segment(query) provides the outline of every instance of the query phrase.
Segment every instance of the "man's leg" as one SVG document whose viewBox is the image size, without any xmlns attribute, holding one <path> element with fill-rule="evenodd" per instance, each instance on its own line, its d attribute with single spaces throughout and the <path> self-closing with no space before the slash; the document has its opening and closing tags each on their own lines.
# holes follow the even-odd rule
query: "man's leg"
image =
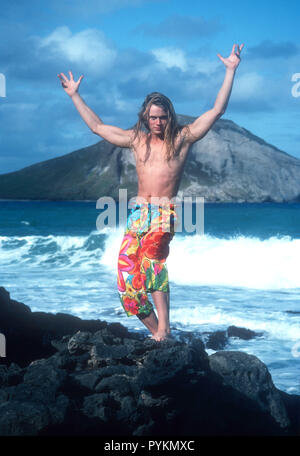
<svg viewBox="0 0 300 456">
<path fill-rule="evenodd" d="M 151 333 L 153 337 L 157 333 L 158 327 L 158 320 L 156 315 L 154 311 L 152 311 L 147 317 L 143 317 L 143 316 L 138 314 L 137 316 L 139 319 L 147 328 Z"/>
<path fill-rule="evenodd" d="M 170 333 L 169 312 L 169 292 L 167 268 L 165 264 L 165 260 L 169 252 L 169 243 L 173 236 L 170 232 L 161 230 L 160 226 L 163 222 L 162 211 L 160 207 L 159 212 L 152 214 L 151 207 L 151 222 L 150 229 L 143 234 L 141 241 L 141 248 L 139 251 L 141 262 L 141 276 L 145 278 L 145 291 L 151 292 L 152 297 L 157 311 L 157 317 L 153 310 L 145 317 L 139 313 L 137 315 L 140 320 L 149 330 L 152 334 L 152 338 L 158 341 L 166 339 Z M 171 216 L 169 210 L 167 215 Z M 147 209 L 149 212 L 149 205 Z"/>
<path fill-rule="evenodd" d="M 174 232 L 168 226 L 169 230 L 163 230 L 162 226 L 171 215 L 171 211 L 159 208 L 158 213 L 152 212 L 151 228 L 142 240 L 142 269 L 146 276 L 146 288 L 151 294 L 157 312 L 158 322 L 157 330 L 153 337 L 155 340 L 160 341 L 165 339 L 169 336 L 170 332 L 169 310 L 170 304 L 169 288 L 168 273 L 166 263 L 166 259 L 169 253 L 169 244 L 173 237 Z M 175 215 L 174 209 L 172 211 Z"/>
<path fill-rule="evenodd" d="M 157 328 L 157 321 L 155 321 L 156 316 L 153 311 L 153 307 L 147 296 L 145 288 L 145 283 L 146 277 L 141 272 L 139 253 L 139 240 L 135 234 L 127 230 L 125 233 L 120 249 L 118 263 L 118 290 L 121 303 L 128 317 L 134 315 L 141 316 L 141 320 L 147 316 L 145 323 L 146 327 L 152 328 L 152 333 L 156 332 Z M 155 318 L 154 319 L 152 314 L 154 314 Z"/>
<path fill-rule="evenodd" d="M 155 291 L 151 293 L 157 311 L 158 319 L 158 323 L 157 330 L 155 334 L 153 334 L 153 338 L 158 341 L 166 339 L 170 333 L 169 310 L 169 292 Z"/>
</svg>

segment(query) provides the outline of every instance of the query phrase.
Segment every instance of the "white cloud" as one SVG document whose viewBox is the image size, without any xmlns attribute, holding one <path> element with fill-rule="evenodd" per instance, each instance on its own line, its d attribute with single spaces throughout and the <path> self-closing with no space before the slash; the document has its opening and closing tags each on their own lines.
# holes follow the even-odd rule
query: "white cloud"
<svg viewBox="0 0 300 456">
<path fill-rule="evenodd" d="M 96 73 L 101 73 L 106 71 L 111 67 L 115 60 L 117 52 L 113 46 L 105 39 L 104 35 L 101 31 L 93 29 L 89 29 L 73 34 L 68 27 L 64 26 L 55 29 L 50 35 L 40 40 L 40 48 L 49 47 L 53 49 L 51 50 L 62 54 L 70 63 L 78 63 Z"/>
<path fill-rule="evenodd" d="M 156 57 L 157 61 L 167 68 L 177 67 L 181 69 L 182 71 L 186 71 L 187 69 L 187 64 L 184 52 L 180 49 L 174 48 L 159 48 L 151 51 L 152 54 Z"/>
<path fill-rule="evenodd" d="M 233 96 L 234 99 L 244 100 L 253 97 L 255 98 L 263 96 L 266 91 L 267 84 L 262 75 L 255 72 L 245 73 L 246 74 L 239 75 L 234 87 Z"/>
<path fill-rule="evenodd" d="M 220 65 L 220 61 L 217 56 L 214 60 L 198 57 L 190 59 L 190 67 L 191 71 L 196 72 L 200 72 L 209 75 L 212 73 L 216 72 Z"/>
<path fill-rule="evenodd" d="M 217 70 L 220 65 L 220 61 L 217 57 L 214 59 L 203 58 L 201 57 L 187 56 L 182 49 L 169 47 L 154 49 L 150 52 L 154 55 L 158 62 L 167 68 L 177 67 L 185 72 L 189 71 L 193 74 L 199 72 L 209 75 Z"/>
</svg>

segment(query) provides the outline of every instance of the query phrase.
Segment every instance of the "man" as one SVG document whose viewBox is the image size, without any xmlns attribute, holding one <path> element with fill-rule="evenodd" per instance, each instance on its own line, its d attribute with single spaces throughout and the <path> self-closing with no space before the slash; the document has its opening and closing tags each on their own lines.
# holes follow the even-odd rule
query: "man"
<svg viewBox="0 0 300 456">
<path fill-rule="evenodd" d="M 172 103 L 168 98 L 157 92 L 148 95 L 143 104 L 136 127 L 128 130 L 105 124 L 85 103 L 77 92 L 83 76 L 76 82 L 69 71 L 70 80 L 62 72 L 58 75 L 65 91 L 71 98 L 80 115 L 92 131 L 114 145 L 131 149 L 135 156 L 138 181 L 138 193 L 136 203 L 131 211 L 119 255 L 118 286 L 121 302 L 128 316 L 136 315 L 150 331 L 154 339 L 158 341 L 166 339 L 170 333 L 169 312 L 169 288 L 166 261 L 169 250 L 169 244 L 174 234 L 174 224 L 176 220 L 176 213 L 174 205 L 156 203 L 163 198 L 169 201 L 176 196 L 187 155 L 191 145 L 205 136 L 212 126 L 225 112 L 231 92 L 236 69 L 240 62 L 240 54 L 244 45 L 234 44 L 228 59 L 216 54 L 226 67 L 226 72 L 224 80 L 213 107 L 199 117 L 192 124 L 181 127 L 177 124 L 176 117 Z M 148 298 L 150 291 L 157 311 L 157 317 Z"/>
</svg>

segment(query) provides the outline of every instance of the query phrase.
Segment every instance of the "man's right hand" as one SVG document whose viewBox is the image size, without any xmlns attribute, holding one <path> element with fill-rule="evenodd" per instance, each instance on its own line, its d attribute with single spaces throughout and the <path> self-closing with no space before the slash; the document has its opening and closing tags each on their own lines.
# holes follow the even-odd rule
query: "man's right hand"
<svg viewBox="0 0 300 456">
<path fill-rule="evenodd" d="M 74 80 L 72 72 L 69 71 L 70 79 L 68 79 L 64 73 L 62 73 L 58 74 L 58 78 L 60 79 L 62 86 L 67 94 L 71 97 L 77 92 L 80 84 L 83 77 L 83 75 L 80 76 L 77 82 L 75 81 Z"/>
</svg>

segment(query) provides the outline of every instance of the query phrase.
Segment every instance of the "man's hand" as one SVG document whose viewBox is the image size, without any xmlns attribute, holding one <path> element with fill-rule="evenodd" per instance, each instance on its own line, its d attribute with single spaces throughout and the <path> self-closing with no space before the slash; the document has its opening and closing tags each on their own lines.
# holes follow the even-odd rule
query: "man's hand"
<svg viewBox="0 0 300 456">
<path fill-rule="evenodd" d="M 77 92 L 80 84 L 83 77 L 83 75 L 80 76 L 77 82 L 75 81 L 74 80 L 72 72 L 69 71 L 70 79 L 68 79 L 64 73 L 62 73 L 58 74 L 58 78 L 59 78 L 66 93 L 71 97 Z"/>
<path fill-rule="evenodd" d="M 222 62 L 223 62 L 226 67 L 226 68 L 234 70 L 237 68 L 240 62 L 240 54 L 244 46 L 242 43 L 240 47 L 238 44 L 234 44 L 232 49 L 231 53 L 228 58 L 224 58 L 219 54 L 217 54 L 217 55 Z M 237 49 L 235 52 L 235 47 L 237 47 Z"/>
<path fill-rule="evenodd" d="M 83 76 L 80 76 L 78 80 L 74 81 L 73 75 L 69 70 L 70 79 L 63 73 L 57 74 L 65 91 L 71 98 L 76 108 L 84 121 L 91 130 L 94 133 L 100 136 L 104 139 L 113 144 L 120 147 L 124 147 L 128 148 L 131 147 L 132 139 L 134 134 L 133 130 L 124 130 L 117 127 L 104 124 L 102 120 L 88 107 L 78 92 L 78 89 Z"/>
<path fill-rule="evenodd" d="M 240 54 L 244 46 L 244 43 L 240 46 L 234 43 L 230 56 L 225 59 L 219 54 L 217 54 L 226 67 L 226 74 L 221 88 L 218 94 L 213 108 L 197 118 L 193 123 L 188 126 L 187 140 L 192 143 L 204 137 L 213 125 L 225 112 L 231 92 L 236 69 L 240 62 Z M 237 50 L 235 51 L 236 46 L 237 46 Z"/>
</svg>

